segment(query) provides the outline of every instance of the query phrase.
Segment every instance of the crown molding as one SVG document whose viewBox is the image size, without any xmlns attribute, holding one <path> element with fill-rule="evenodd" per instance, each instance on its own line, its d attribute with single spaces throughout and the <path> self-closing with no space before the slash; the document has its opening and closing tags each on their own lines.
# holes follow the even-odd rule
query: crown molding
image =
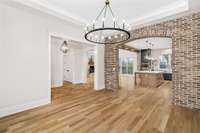
<svg viewBox="0 0 200 133">
<path fill-rule="evenodd" d="M 170 4 L 155 10 L 141 17 L 136 18 L 130 22 L 131 26 L 135 28 L 138 27 L 150 24 L 153 22 L 155 23 L 155 22 L 163 20 L 167 18 L 167 17 L 174 16 L 174 15 L 189 11 L 190 7 L 189 5 L 193 5 L 194 7 L 193 0 L 182 0 L 178 0 Z M 57 7 L 50 5 L 47 3 L 39 1 L 33 0 L 12 0 L 14 1 L 41 11 L 57 17 L 73 23 L 82 27 L 86 25 L 87 22 L 88 21 L 83 18 L 79 16 L 77 16 L 64 10 L 60 9 Z M 200 0 L 194 0 L 198 2 Z M 168 19 L 170 19 L 169 17 Z"/>
<path fill-rule="evenodd" d="M 130 23 L 131 27 L 135 28 L 139 28 L 139 27 L 151 24 L 162 21 L 173 18 L 179 15 L 179 14 L 188 12 L 190 8 L 189 7 L 189 0 L 180 0 L 178 1 L 177 1 L 165 6 L 166 7 L 162 7 L 148 14 L 147 14 L 144 16 L 137 18 Z"/>
<path fill-rule="evenodd" d="M 82 18 L 71 13 L 67 12 L 64 10 L 60 9 L 56 7 L 40 1 L 32 0 L 13 0 L 13 1 L 21 4 L 35 9 L 40 11 L 54 16 L 67 21 L 70 22 L 71 22 L 75 24 L 80 26 L 84 26 L 86 23 L 86 21 Z"/>
</svg>

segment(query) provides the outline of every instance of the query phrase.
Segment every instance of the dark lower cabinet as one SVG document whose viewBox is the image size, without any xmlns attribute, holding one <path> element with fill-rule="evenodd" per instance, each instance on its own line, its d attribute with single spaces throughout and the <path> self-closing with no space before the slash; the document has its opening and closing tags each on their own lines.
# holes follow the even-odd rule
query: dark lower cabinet
<svg viewBox="0 0 200 133">
<path fill-rule="evenodd" d="M 172 80 L 172 74 L 170 73 L 163 73 L 163 76 L 164 80 Z"/>
<path fill-rule="evenodd" d="M 94 66 L 90 66 L 89 71 L 89 73 L 94 73 L 95 69 Z"/>
</svg>

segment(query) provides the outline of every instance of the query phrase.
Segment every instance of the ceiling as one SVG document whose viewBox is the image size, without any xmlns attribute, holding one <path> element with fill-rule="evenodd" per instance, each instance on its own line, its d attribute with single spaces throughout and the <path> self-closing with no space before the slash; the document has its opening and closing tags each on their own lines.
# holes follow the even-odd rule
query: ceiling
<svg viewBox="0 0 200 133">
<path fill-rule="evenodd" d="M 136 23 L 140 21 L 144 21 L 146 19 L 154 19 L 152 18 L 158 19 L 159 17 L 163 17 L 175 14 L 186 11 L 188 10 L 189 0 L 110 0 L 111 2 L 111 6 L 118 18 L 127 20 L 127 22 L 131 24 Z M 42 10 L 57 16 L 65 16 L 65 18 L 69 20 L 70 19 L 77 22 L 81 24 L 85 24 L 91 22 L 97 15 L 103 7 L 104 5 L 105 0 L 14 0 L 22 3 Z"/>
<path fill-rule="evenodd" d="M 140 50 L 143 49 L 148 49 L 149 43 L 153 44 L 154 45 L 150 48 L 153 49 L 165 49 L 172 48 L 172 40 L 171 38 L 157 37 L 154 37 L 150 38 L 146 38 L 140 39 L 127 43 L 126 45 Z"/>
<path fill-rule="evenodd" d="M 111 1 L 111 5 L 113 8 L 114 12 L 128 21 L 131 21 L 135 19 L 133 18 L 137 18 L 146 14 L 150 12 L 152 12 L 156 9 L 162 8 L 178 0 L 113 0 Z M 49 6 L 53 6 L 56 8 L 63 10 L 72 14 L 75 16 L 77 16 L 86 21 L 90 20 L 92 21 L 97 15 L 103 7 L 104 5 L 104 0 L 39 0 L 51 5 Z M 120 5 L 120 9 L 119 7 Z"/>
</svg>

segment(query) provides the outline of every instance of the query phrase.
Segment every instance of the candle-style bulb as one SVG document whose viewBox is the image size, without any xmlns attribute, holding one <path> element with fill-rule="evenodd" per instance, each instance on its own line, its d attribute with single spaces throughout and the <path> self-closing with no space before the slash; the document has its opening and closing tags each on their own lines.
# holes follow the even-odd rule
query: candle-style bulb
<svg viewBox="0 0 200 133">
<path fill-rule="evenodd" d="M 116 19 L 114 17 L 113 20 L 113 25 L 115 29 L 116 21 L 115 23 Z"/>
<path fill-rule="evenodd" d="M 95 29 L 95 20 L 93 20 L 93 29 Z"/>
<path fill-rule="evenodd" d="M 102 26 L 104 29 L 105 22 L 105 18 L 102 18 Z"/>
<path fill-rule="evenodd" d="M 123 20 L 123 29 L 125 29 L 125 20 Z"/>
</svg>

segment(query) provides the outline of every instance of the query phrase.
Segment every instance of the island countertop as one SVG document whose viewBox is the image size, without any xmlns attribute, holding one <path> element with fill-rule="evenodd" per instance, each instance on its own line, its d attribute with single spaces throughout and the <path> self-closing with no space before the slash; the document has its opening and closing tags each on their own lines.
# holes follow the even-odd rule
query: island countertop
<svg viewBox="0 0 200 133">
<path fill-rule="evenodd" d="M 136 71 L 135 74 L 135 85 L 138 85 L 144 87 L 149 87 L 156 88 L 162 84 L 163 80 L 163 71 Z"/>
<path fill-rule="evenodd" d="M 164 72 L 162 71 L 137 71 L 134 73 L 138 73 L 151 74 L 159 74 Z"/>
</svg>

